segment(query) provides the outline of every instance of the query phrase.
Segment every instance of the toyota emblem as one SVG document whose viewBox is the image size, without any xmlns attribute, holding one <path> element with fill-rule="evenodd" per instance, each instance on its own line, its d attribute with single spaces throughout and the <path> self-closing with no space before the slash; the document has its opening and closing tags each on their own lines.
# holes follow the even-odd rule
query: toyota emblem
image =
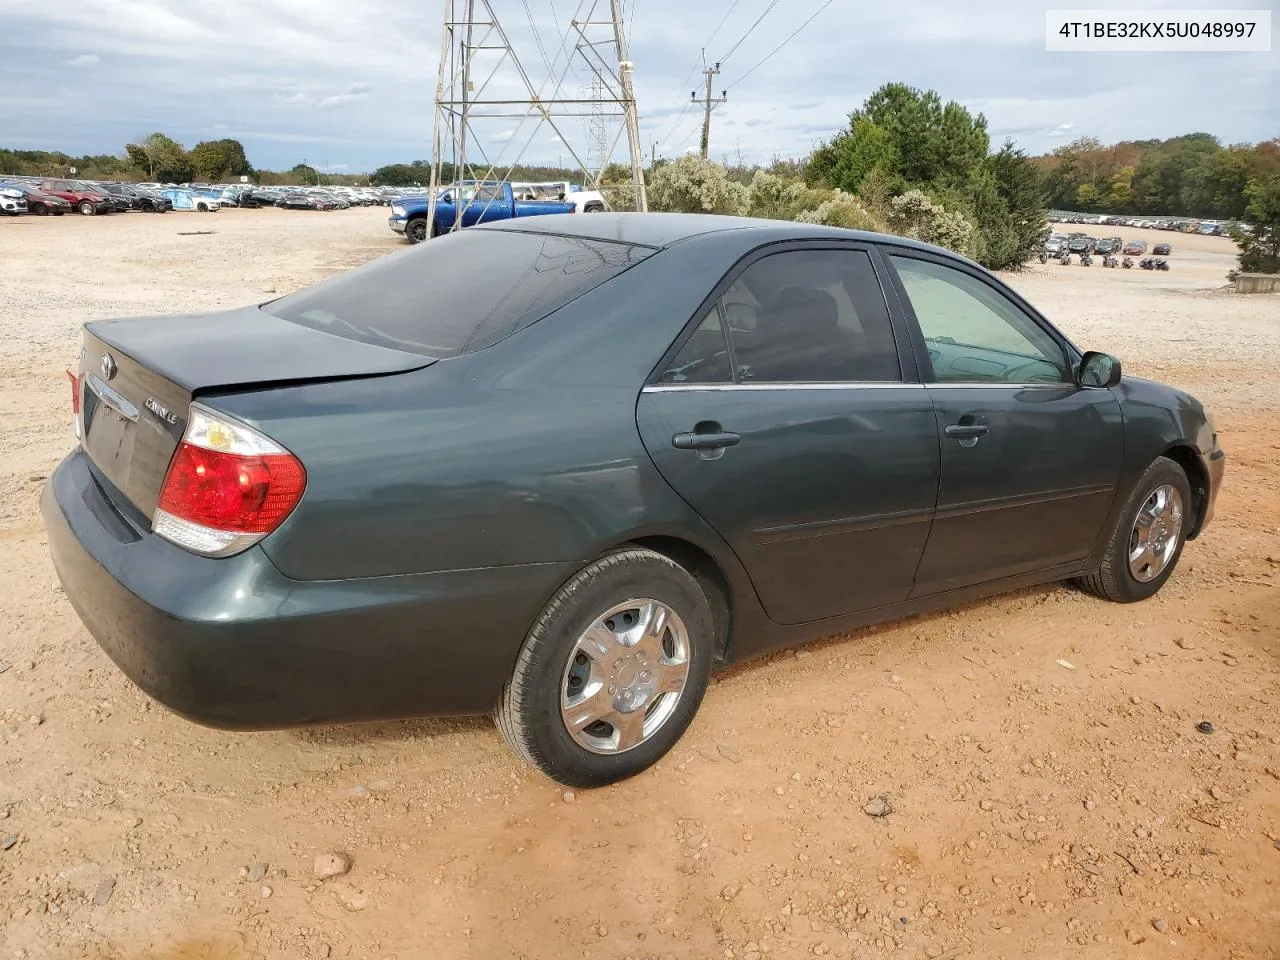
<svg viewBox="0 0 1280 960">
<path fill-rule="evenodd" d="M 110 354 L 105 354 L 101 357 L 100 364 L 100 369 L 104 380 L 111 380 L 115 375 L 117 371 L 117 367 L 116 363 Z"/>
</svg>

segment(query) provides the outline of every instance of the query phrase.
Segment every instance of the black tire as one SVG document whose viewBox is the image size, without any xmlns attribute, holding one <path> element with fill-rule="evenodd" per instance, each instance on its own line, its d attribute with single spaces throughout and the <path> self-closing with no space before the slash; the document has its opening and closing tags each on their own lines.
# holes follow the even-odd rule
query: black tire
<svg viewBox="0 0 1280 960">
<path fill-rule="evenodd" d="M 711 607 L 703 590 L 689 572 L 668 557 L 646 549 L 630 548 L 604 557 L 579 572 L 559 590 L 537 618 L 524 643 L 511 678 L 504 689 L 493 718 L 504 739 L 518 755 L 552 779 L 572 787 L 591 788 L 613 783 L 640 773 L 658 761 L 680 739 L 698 709 L 709 680 L 715 644 L 715 627 Z M 619 604 L 635 598 L 653 599 L 673 610 L 684 625 L 688 640 L 688 671 L 684 686 L 665 721 L 634 747 L 614 753 L 596 753 L 573 739 L 562 716 L 562 694 L 574 687 L 568 673 L 579 639 L 595 621 Z M 646 715 L 659 704 L 656 698 L 645 705 Z"/>
<path fill-rule="evenodd" d="M 77 210 L 84 216 L 92 216 L 97 212 L 95 207 L 91 202 L 86 200 L 79 203 Z"/>
<path fill-rule="evenodd" d="M 1157 593 L 1176 569 L 1196 511 L 1189 481 L 1184 471 L 1176 462 L 1160 456 L 1148 468 L 1135 486 L 1108 537 L 1102 562 L 1098 570 L 1075 581 L 1080 588 L 1099 597 L 1118 603 L 1131 603 L 1145 600 Z M 1162 570 L 1149 580 L 1138 580 L 1131 569 L 1129 557 L 1139 511 L 1146 507 L 1158 490 L 1167 486 L 1174 487 L 1181 499 L 1181 519 L 1176 532 L 1177 539 L 1171 555 Z"/>
<path fill-rule="evenodd" d="M 66 211 L 60 209 L 56 209 L 52 212 L 54 216 L 59 216 L 59 217 L 64 215 Z"/>
<path fill-rule="evenodd" d="M 49 209 L 47 205 L 42 203 L 31 206 L 31 212 L 38 216 L 47 216 L 49 213 Z"/>
<path fill-rule="evenodd" d="M 598 213 L 605 212 L 605 207 L 599 203 L 589 203 L 584 209 L 584 213 Z"/>
<path fill-rule="evenodd" d="M 434 231 L 429 231 L 426 219 L 420 217 L 411 219 L 406 223 L 405 234 L 407 240 L 412 244 L 416 244 L 424 241 L 428 239 L 429 235 L 434 235 Z"/>
</svg>

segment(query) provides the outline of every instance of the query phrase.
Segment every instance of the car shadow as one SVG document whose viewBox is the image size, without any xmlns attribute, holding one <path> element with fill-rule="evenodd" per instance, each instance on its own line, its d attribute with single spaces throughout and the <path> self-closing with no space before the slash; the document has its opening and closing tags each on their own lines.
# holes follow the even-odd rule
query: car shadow
<svg viewBox="0 0 1280 960">
<path fill-rule="evenodd" d="M 299 728 L 288 732 L 293 738 L 304 742 L 342 745 L 363 743 L 430 740 L 445 736 L 471 733 L 493 729 L 492 720 L 486 716 L 471 717 L 378 721 L 340 725 Z"/>
<path fill-rule="evenodd" d="M 801 644 L 791 644 L 718 670 L 713 676 L 717 682 L 731 682 L 735 679 L 769 667 L 789 652 L 800 649 L 814 653 L 834 646 L 867 641 L 909 624 L 927 624 L 948 619 L 954 615 L 983 609 L 1011 598 L 1045 598 L 1071 588 L 1063 584 L 1044 584 L 981 599 L 936 611 L 919 614 L 828 636 Z M 491 731 L 495 728 L 489 716 L 375 722 L 302 728 L 288 732 L 302 742 L 347 745 L 374 742 L 388 742 L 430 740 L 445 736 Z M 937 643 L 940 650 L 953 643 L 964 641 L 938 638 Z"/>
</svg>

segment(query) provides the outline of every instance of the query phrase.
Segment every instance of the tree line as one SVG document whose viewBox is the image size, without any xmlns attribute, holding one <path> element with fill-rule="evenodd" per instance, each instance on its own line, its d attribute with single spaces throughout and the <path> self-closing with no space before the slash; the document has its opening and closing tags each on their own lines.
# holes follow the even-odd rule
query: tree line
<svg viewBox="0 0 1280 960">
<path fill-rule="evenodd" d="M 1080 138 L 1033 160 L 1041 174 L 1048 203 L 1054 208 L 1084 212 L 1188 217 L 1216 220 L 1245 220 L 1250 202 L 1249 185 L 1261 184 L 1280 173 L 1280 137 L 1258 143 L 1224 146 L 1209 133 L 1193 133 L 1165 140 L 1126 141 L 1106 146 L 1093 136 Z"/>
</svg>

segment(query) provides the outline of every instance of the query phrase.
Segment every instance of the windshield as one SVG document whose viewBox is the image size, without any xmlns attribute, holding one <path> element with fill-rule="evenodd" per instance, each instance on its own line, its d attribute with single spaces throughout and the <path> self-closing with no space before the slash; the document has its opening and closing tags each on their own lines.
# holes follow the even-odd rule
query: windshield
<svg viewBox="0 0 1280 960">
<path fill-rule="evenodd" d="M 265 311 L 293 322 L 344 337 L 443 359 L 479 350 L 548 315 L 650 255 L 650 248 L 571 237 L 486 230 L 460 232 L 390 255 L 263 306 Z"/>
</svg>

